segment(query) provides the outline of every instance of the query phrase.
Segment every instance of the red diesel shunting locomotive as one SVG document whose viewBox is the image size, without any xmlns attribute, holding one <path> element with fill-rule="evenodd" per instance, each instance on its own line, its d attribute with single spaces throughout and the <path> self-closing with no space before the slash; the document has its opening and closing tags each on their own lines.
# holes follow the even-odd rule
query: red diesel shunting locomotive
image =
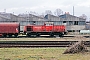
<svg viewBox="0 0 90 60">
<path fill-rule="evenodd" d="M 51 35 L 49 36 L 59 35 L 59 37 L 62 37 L 66 31 L 66 29 L 65 25 L 55 25 L 51 22 L 47 22 L 43 25 L 30 25 L 24 26 L 24 33 L 28 36 L 30 37 L 32 35 L 40 36 L 41 35 Z"/>
<path fill-rule="evenodd" d="M 20 24 L 18 23 L 0 23 L 0 34 L 4 37 L 12 37 L 14 34 L 14 37 L 17 37 L 20 31 Z"/>
</svg>

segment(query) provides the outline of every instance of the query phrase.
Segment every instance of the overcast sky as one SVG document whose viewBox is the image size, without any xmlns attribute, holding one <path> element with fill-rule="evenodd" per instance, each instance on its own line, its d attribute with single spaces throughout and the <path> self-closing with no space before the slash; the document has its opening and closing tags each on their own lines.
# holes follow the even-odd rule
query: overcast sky
<svg viewBox="0 0 90 60">
<path fill-rule="evenodd" d="M 75 10 L 74 11 L 76 16 L 82 16 L 80 15 L 84 14 L 89 17 L 88 18 L 89 20 L 90 16 L 90 0 L 0 0 L 0 12 L 4 12 L 6 8 L 6 12 L 9 13 L 13 13 L 14 12 L 16 14 L 22 13 L 26 13 L 27 10 L 27 12 L 34 11 L 40 14 L 44 12 L 46 11 L 44 10 L 51 10 L 53 12 L 58 8 L 59 8 L 64 12 L 70 12 L 68 13 L 73 14 L 73 5 Z"/>
</svg>

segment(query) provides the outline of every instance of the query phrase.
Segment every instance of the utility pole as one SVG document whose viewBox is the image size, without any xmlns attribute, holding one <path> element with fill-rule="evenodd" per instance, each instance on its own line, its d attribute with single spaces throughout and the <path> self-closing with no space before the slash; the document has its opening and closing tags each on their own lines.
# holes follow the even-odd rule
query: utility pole
<svg viewBox="0 0 90 60">
<path fill-rule="evenodd" d="M 74 15 L 74 5 L 73 7 L 73 17 Z"/>
<path fill-rule="evenodd" d="M 4 13 L 6 13 L 6 9 L 4 9 Z"/>
</svg>

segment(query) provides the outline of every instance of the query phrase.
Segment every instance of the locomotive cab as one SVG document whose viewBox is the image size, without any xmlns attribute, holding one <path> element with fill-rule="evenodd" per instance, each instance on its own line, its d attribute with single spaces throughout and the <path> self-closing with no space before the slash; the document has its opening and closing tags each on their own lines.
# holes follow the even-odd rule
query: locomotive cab
<svg viewBox="0 0 90 60">
<path fill-rule="evenodd" d="M 47 26 L 53 26 L 55 24 L 52 22 L 45 22 L 44 25 Z"/>
</svg>

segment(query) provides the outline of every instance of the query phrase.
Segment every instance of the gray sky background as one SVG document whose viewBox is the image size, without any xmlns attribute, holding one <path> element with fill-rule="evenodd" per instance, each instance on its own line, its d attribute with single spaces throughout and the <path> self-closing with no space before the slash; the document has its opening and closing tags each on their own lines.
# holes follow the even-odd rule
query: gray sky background
<svg viewBox="0 0 90 60">
<path fill-rule="evenodd" d="M 80 15 L 84 14 L 88 17 L 88 21 L 90 17 L 90 0 L 0 0 L 0 12 L 4 12 L 5 8 L 6 10 L 6 12 L 9 13 L 13 13 L 14 11 L 15 14 L 26 13 L 26 10 L 28 12 L 33 11 L 38 12 L 36 13 L 40 14 L 44 12 L 46 11 L 44 10 L 51 10 L 53 12 L 58 8 L 59 8 L 64 12 L 70 12 L 68 13 L 73 14 L 73 5 L 75 10 L 74 13 L 75 11 L 75 16 L 82 16 Z"/>
</svg>

